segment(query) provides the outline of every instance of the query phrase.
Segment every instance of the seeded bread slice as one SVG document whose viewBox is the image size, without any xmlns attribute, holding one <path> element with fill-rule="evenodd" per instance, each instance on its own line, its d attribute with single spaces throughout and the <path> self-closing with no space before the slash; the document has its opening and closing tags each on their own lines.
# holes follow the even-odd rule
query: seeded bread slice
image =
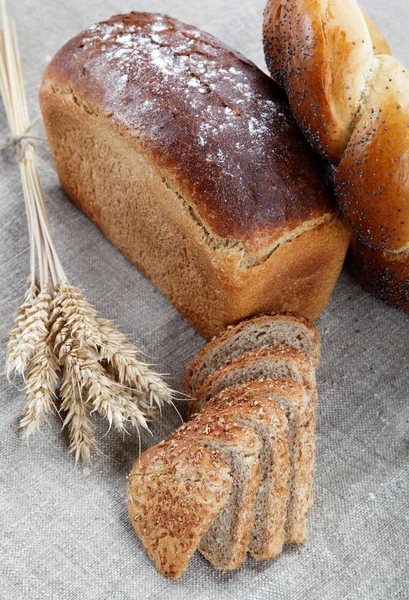
<svg viewBox="0 0 409 600">
<path fill-rule="evenodd" d="M 249 541 L 248 549 L 255 560 L 267 560 L 276 556 L 281 553 L 284 541 L 284 532 L 287 509 L 289 471 L 290 467 L 289 454 L 288 426 L 285 414 L 279 404 L 267 398 L 244 395 L 236 397 L 232 396 L 220 398 L 216 402 L 208 404 L 203 410 L 208 415 L 212 412 L 220 416 L 229 415 L 243 425 L 252 428 L 259 438 L 261 444 L 260 461 L 260 479 L 255 510 L 253 527 Z"/>
<path fill-rule="evenodd" d="M 315 369 L 300 351 L 286 346 L 278 346 L 273 348 L 269 348 L 252 351 L 242 355 L 223 366 L 209 376 L 197 391 L 194 400 L 189 402 L 189 416 L 199 411 L 211 398 L 219 393 L 225 388 L 235 384 L 245 383 L 262 379 L 270 379 L 285 378 L 297 381 L 303 385 L 310 399 L 311 415 L 317 410 L 317 402 Z"/>
<path fill-rule="evenodd" d="M 315 452 L 315 416 L 312 411 L 310 399 L 300 382 L 284 379 L 255 381 L 245 384 L 237 384 L 226 388 L 218 395 L 213 397 L 207 405 L 219 406 L 228 403 L 232 398 L 236 403 L 240 398 L 259 397 L 268 398 L 279 405 L 285 413 L 288 422 L 289 434 L 289 445 L 290 473 L 288 485 L 288 496 L 287 513 L 285 527 L 285 542 L 298 544 L 305 542 L 307 529 L 307 516 L 312 504 Z"/>
<path fill-rule="evenodd" d="M 299 350 L 309 359 L 314 366 L 318 364 L 320 356 L 320 336 L 319 331 L 310 321 L 299 315 L 289 313 L 260 316 L 246 320 L 233 327 L 229 327 L 224 334 L 207 344 L 199 353 L 187 369 L 185 377 L 184 391 L 189 397 L 193 397 L 199 388 L 210 375 L 225 364 L 250 350 L 283 345 Z"/>
<path fill-rule="evenodd" d="M 182 575 L 201 540 L 219 514 L 229 502 L 233 482 L 230 473 L 230 469 L 224 460 L 220 451 L 205 446 L 192 439 L 183 439 L 163 442 L 144 452 L 136 462 L 129 476 L 127 496 L 128 511 L 133 526 L 140 540 L 159 573 L 171 579 L 177 579 Z"/>
<path fill-rule="evenodd" d="M 197 415 L 189 422 L 181 426 L 170 438 L 175 440 L 188 439 L 193 439 L 199 443 L 221 452 L 224 459 L 230 468 L 233 484 L 230 500 L 214 521 L 210 528 L 200 541 L 199 550 L 209 561 L 215 567 L 226 571 L 236 569 L 244 564 L 250 535 L 253 527 L 255 506 L 259 484 L 260 470 L 259 456 L 261 449 L 261 444 L 258 437 L 251 428 L 243 426 L 233 418 L 227 415 L 219 415 L 211 411 L 208 415 L 206 411 Z"/>
</svg>

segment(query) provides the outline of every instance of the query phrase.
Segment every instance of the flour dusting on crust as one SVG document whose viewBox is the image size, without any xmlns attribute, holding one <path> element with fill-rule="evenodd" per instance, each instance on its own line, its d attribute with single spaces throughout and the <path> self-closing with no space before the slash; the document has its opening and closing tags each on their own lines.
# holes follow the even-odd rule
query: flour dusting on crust
<svg viewBox="0 0 409 600">
<path fill-rule="evenodd" d="M 272 80 L 247 59 L 210 35 L 169 17 L 144 13 L 132 13 L 118 16 L 92 27 L 69 42 L 56 57 L 49 69 L 58 71 L 58 82 L 66 81 L 69 90 L 96 115 L 102 112 L 129 141 L 152 158 L 152 164 L 161 171 L 163 179 L 189 200 L 195 213 L 215 236 L 244 242 L 249 250 L 269 245 L 300 225 L 335 211 L 329 201 L 320 158 L 309 147 L 294 120 L 285 97 Z"/>
</svg>

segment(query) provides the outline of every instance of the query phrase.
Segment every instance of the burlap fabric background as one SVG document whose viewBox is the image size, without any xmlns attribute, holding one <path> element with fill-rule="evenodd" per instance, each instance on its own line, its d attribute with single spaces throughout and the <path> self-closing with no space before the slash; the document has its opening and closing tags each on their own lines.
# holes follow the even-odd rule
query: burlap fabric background
<svg viewBox="0 0 409 600">
<path fill-rule="evenodd" d="M 21 441 L 17 423 L 22 410 L 23 393 L 2 376 L 0 380 L 0 568 L 1 572 L 0 593 L 1 600 L 184 600 L 346 599 L 363 600 L 409 599 L 409 504 L 408 464 L 409 318 L 371 298 L 344 272 L 326 311 L 318 323 L 323 337 L 322 362 L 319 371 L 320 406 L 315 506 L 310 519 L 308 543 L 301 549 L 287 549 L 277 560 L 261 565 L 249 559 L 245 568 L 233 574 L 219 574 L 199 555 L 195 556 L 185 576 L 175 584 L 157 575 L 128 522 L 125 501 L 126 476 L 138 454 L 137 436 L 122 437 L 113 432 L 102 439 L 101 446 L 110 459 L 96 458 L 91 469 L 74 465 L 58 415 L 27 445 Z M 40 149 L 40 167 L 53 234 L 67 273 L 104 315 L 114 319 L 170 378 L 173 385 L 180 390 L 185 367 L 204 342 L 148 281 L 104 239 L 102 235 L 72 204 L 60 189 L 46 143 Z M 42 73 L 49 59 L 64 42 L 91 23 L 130 9 L 165 12 L 210 31 L 244 53 L 264 69 L 261 39 L 263 0 L 155 0 L 9 0 L 9 7 L 18 24 L 26 85 L 32 119 L 39 116 L 37 95 Z M 8 331 L 24 293 L 29 262 L 26 224 L 18 169 L 13 156 L 2 151 L 0 158 L 1 288 L 0 310 L 2 363 Z M 396 56 L 409 65 L 408 27 L 409 7 L 408 0 L 362 0 L 391 43 Z M 175 413 L 167 409 L 162 420 L 153 426 L 153 437 L 143 434 L 143 448 L 166 437 L 179 424 Z M 0 108 L 0 141 L 7 135 L 4 112 Z M 101 423 L 97 432 L 102 438 L 107 428 Z"/>
</svg>

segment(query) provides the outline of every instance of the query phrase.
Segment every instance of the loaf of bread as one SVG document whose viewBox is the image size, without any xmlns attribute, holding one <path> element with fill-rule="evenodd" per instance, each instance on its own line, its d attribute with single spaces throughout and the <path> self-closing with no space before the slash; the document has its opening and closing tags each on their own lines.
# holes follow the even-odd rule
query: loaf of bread
<svg viewBox="0 0 409 600">
<path fill-rule="evenodd" d="M 41 108 L 53 156 L 62 186 L 71 198 L 136 266 L 159 288 L 201 334 L 208 339 L 246 316 L 273 311 L 294 310 L 314 320 L 324 309 L 340 271 L 350 236 L 349 227 L 340 219 L 324 177 L 321 160 L 309 147 L 297 126 L 283 92 L 251 62 L 206 33 L 165 16 L 132 12 L 96 25 L 69 41 L 49 64 L 44 76 L 40 94 Z"/>
<path fill-rule="evenodd" d="M 129 477 L 128 494 L 128 509 L 135 530 L 159 572 L 172 579 L 180 578 L 196 548 L 218 569 L 231 570 L 243 566 L 248 551 L 257 561 L 267 560 L 281 553 L 284 544 L 302 543 L 306 540 L 308 514 L 311 508 L 316 436 L 315 431 L 317 400 L 314 369 L 319 355 L 319 336 L 314 326 L 297 315 L 264 316 L 240 324 L 209 344 L 209 350 L 204 349 L 187 373 L 188 385 L 196 385 L 195 370 L 206 364 L 210 386 L 204 381 L 196 394 L 200 409 L 192 419 L 177 429 L 168 440 L 145 452 L 136 462 Z M 199 395 L 201 388 L 208 390 L 218 380 L 220 393 L 206 396 L 205 403 Z M 218 351 L 225 350 L 227 359 L 240 348 L 246 353 L 226 363 Z M 256 331 L 261 335 L 263 346 L 251 351 L 252 343 L 257 343 Z M 287 362 L 288 370 L 285 377 L 277 379 L 275 368 L 283 374 Z M 216 381 L 211 371 L 211 363 L 218 366 Z M 293 346 L 285 346 L 285 339 L 292 340 Z M 265 346 L 269 336 L 273 346 Z M 303 350 L 293 347 L 298 342 Z"/>
<path fill-rule="evenodd" d="M 321 154 L 335 165 L 335 187 L 340 208 L 351 224 L 354 233 L 350 263 L 353 271 L 367 289 L 390 304 L 408 310 L 409 286 L 409 131 L 409 70 L 391 56 L 389 46 L 369 17 L 354 0 L 269 0 L 266 7 L 264 25 L 264 46 L 267 65 L 272 75 L 286 91 L 293 112 L 309 141 Z"/>
</svg>

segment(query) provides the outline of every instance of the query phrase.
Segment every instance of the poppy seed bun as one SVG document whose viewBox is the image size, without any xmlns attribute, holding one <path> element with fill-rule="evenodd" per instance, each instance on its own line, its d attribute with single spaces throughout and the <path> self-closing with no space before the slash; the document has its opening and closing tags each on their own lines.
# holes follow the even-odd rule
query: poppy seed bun
<svg viewBox="0 0 409 600">
<path fill-rule="evenodd" d="M 337 196 L 343 212 L 348 218 L 357 237 L 366 245 L 389 251 L 403 251 L 409 247 L 409 70 L 392 57 L 384 54 L 377 57 L 379 65 L 377 74 L 364 106 L 336 173 L 336 186 Z"/>
<path fill-rule="evenodd" d="M 361 283 L 363 287 L 377 297 L 390 305 L 404 310 L 409 313 L 409 251 L 399 252 L 388 252 L 368 246 L 353 237 L 349 250 L 347 262 L 350 269 L 354 275 Z"/>
<path fill-rule="evenodd" d="M 390 304 L 408 311 L 409 279 L 409 71 L 390 55 L 390 49 L 379 30 L 355 0 L 270 0 L 267 4 L 264 23 L 264 45 L 267 65 L 272 75 L 286 91 L 295 117 L 312 145 L 333 164 L 333 178 L 339 207 L 351 226 L 354 236 L 349 255 L 351 270 L 367 289 Z"/>
<path fill-rule="evenodd" d="M 365 17 L 355 0 L 273 0 L 267 4 L 264 23 L 264 45 L 267 65 L 273 76 L 286 89 L 292 111 L 311 144 L 326 158 L 336 164 L 340 159 L 348 143 L 355 118 L 368 85 L 375 73 L 377 66 L 370 31 Z M 375 26 L 372 25 L 377 48 L 387 49 L 380 42 L 382 38 Z"/>
</svg>

